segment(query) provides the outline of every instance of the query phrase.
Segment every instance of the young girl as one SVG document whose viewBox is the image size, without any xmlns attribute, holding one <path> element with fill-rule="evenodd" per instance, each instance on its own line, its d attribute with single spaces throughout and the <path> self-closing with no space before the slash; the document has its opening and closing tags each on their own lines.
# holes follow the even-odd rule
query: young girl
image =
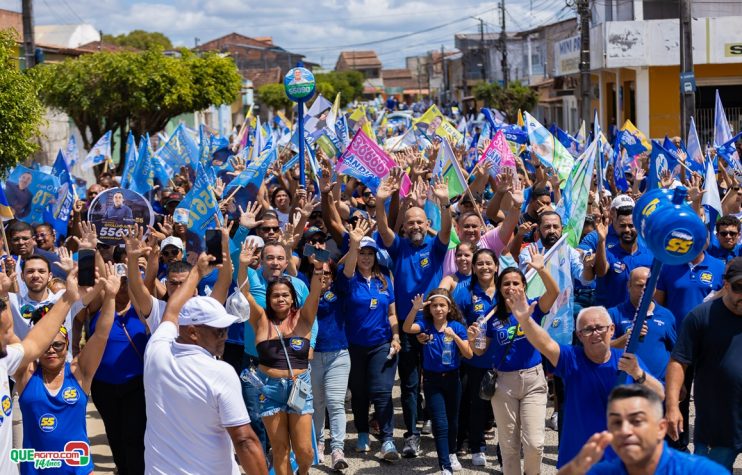
<svg viewBox="0 0 742 475">
<path fill-rule="evenodd" d="M 423 346 L 423 383 L 426 405 L 430 413 L 441 475 L 450 475 L 453 470 L 460 470 L 461 466 L 455 453 L 458 418 L 458 410 L 461 394 L 461 387 L 458 370 L 460 363 L 460 355 L 470 359 L 473 354 L 466 337 L 466 330 L 460 313 L 446 289 L 438 288 L 430 293 L 427 301 L 423 302 L 423 296 L 419 293 L 413 301 L 413 306 L 404 323 L 403 330 L 410 334 L 425 333 L 429 335 L 428 343 Z M 422 309 L 422 318 L 415 318 Z"/>
</svg>

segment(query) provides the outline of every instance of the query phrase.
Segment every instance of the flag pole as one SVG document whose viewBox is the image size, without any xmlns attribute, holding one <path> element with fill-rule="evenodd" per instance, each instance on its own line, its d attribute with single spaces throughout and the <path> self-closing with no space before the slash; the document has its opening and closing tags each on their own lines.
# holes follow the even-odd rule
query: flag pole
<svg viewBox="0 0 742 475">
<path fill-rule="evenodd" d="M 238 185 L 232 193 L 227 197 L 220 201 L 223 203 L 228 203 L 234 196 L 242 187 L 242 185 Z"/>
<path fill-rule="evenodd" d="M 9 245 L 6 235 L 5 228 L 5 222 L 3 221 L 0 226 L 0 230 L 2 230 L 3 248 L 4 251 L 7 256 L 10 256 Z"/>
</svg>

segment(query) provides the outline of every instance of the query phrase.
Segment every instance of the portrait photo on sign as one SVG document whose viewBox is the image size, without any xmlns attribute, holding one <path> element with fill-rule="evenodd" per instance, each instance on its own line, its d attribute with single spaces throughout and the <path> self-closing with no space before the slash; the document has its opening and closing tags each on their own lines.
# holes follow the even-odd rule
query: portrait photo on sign
<svg viewBox="0 0 742 475">
<path fill-rule="evenodd" d="M 141 195 L 135 192 L 121 188 L 112 188 L 100 193 L 91 204 L 88 213 L 88 220 L 96 225 L 99 240 L 105 244 L 114 245 L 123 244 L 123 238 L 128 232 L 129 227 L 134 225 L 146 228 L 154 223 L 154 213 L 149 202 Z"/>
<path fill-rule="evenodd" d="M 55 203 L 60 186 L 58 178 L 38 170 L 33 170 L 23 166 L 17 166 L 10 174 L 4 185 L 4 191 L 9 204 L 13 211 L 14 217 L 30 224 L 44 223 L 44 213 L 48 205 Z"/>
</svg>

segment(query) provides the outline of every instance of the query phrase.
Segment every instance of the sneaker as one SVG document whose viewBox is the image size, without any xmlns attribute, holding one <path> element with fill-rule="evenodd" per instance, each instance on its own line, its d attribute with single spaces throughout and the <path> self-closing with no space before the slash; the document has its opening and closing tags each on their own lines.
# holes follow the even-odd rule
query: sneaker
<svg viewBox="0 0 742 475">
<path fill-rule="evenodd" d="M 426 435 L 428 435 L 432 434 L 432 422 L 428 419 L 423 425 L 421 430 L 421 434 Z"/>
<path fill-rule="evenodd" d="M 317 443 L 317 460 L 318 458 L 320 464 L 324 463 L 325 451 L 325 446 L 324 441 Z"/>
<path fill-rule="evenodd" d="M 451 470 L 454 472 L 462 470 L 462 466 L 458 459 L 456 454 L 450 454 L 449 457 L 450 462 L 451 466 Z"/>
<path fill-rule="evenodd" d="M 339 471 L 348 468 L 348 464 L 344 457 L 344 453 L 342 449 L 334 449 L 331 454 L 332 460 L 332 469 Z"/>
<path fill-rule="evenodd" d="M 416 457 L 421 454 L 420 441 L 420 435 L 411 435 L 405 439 L 405 443 L 403 449 L 403 456 L 407 458 L 412 458 Z"/>
<path fill-rule="evenodd" d="M 558 413 L 554 412 L 551 416 L 546 422 L 546 427 L 554 431 L 558 431 Z"/>
<path fill-rule="evenodd" d="M 400 456 L 392 440 L 388 440 L 383 443 L 381 451 L 381 455 L 384 460 L 390 461 L 394 461 L 399 460 Z"/>
<path fill-rule="evenodd" d="M 369 438 L 369 433 L 359 433 L 356 445 L 356 452 L 366 453 L 370 451 Z"/>
<path fill-rule="evenodd" d="M 486 455 L 482 452 L 478 452 L 480 453 L 474 453 L 472 456 L 472 465 L 477 466 L 486 466 L 487 464 Z"/>
<path fill-rule="evenodd" d="M 440 475 L 452 475 L 452 472 L 447 469 L 442 469 L 440 473 Z"/>
</svg>

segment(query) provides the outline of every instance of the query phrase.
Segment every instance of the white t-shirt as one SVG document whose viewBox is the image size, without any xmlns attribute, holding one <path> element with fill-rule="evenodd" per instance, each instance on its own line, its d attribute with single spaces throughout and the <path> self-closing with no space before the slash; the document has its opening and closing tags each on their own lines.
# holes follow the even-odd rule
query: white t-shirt
<svg viewBox="0 0 742 475">
<path fill-rule="evenodd" d="M 167 304 L 167 302 L 158 299 L 154 297 L 151 297 L 152 301 L 152 306 L 150 314 L 146 317 L 146 321 L 148 328 L 149 326 L 150 333 L 155 333 L 161 321 L 165 311 Z"/>
<path fill-rule="evenodd" d="M 0 474 L 18 474 L 18 466 L 10 460 L 10 452 L 12 448 L 12 397 L 9 390 L 9 376 L 15 374 L 19 367 L 24 355 L 24 350 L 22 344 L 15 344 L 6 346 L 7 356 L 0 360 Z"/>
<path fill-rule="evenodd" d="M 233 455 L 233 446 L 226 428 L 248 424 L 250 420 L 242 396 L 240 381 L 235 371 L 228 363 L 214 359 L 211 354 L 199 346 L 177 343 L 178 327 L 171 322 L 163 322 L 152 335 L 145 350 L 144 361 L 144 382 L 146 397 L 147 425 L 145 436 L 145 473 L 166 475 L 185 474 L 199 475 L 224 474 L 238 475 L 240 471 Z"/>
<path fill-rule="evenodd" d="M 23 339 L 27 336 L 31 328 L 31 315 L 35 309 L 45 305 L 53 306 L 64 294 L 64 289 L 56 293 L 47 292 L 47 298 L 41 301 L 36 301 L 32 299 L 26 294 L 21 294 L 9 293 L 8 298 L 13 319 L 13 329 L 15 334 L 18 338 Z M 67 355 L 67 361 L 72 361 L 72 319 L 83 307 L 82 301 L 78 300 L 72 305 L 70 310 L 65 318 L 64 326 L 67 330 L 69 337 L 69 343 Z"/>
</svg>

